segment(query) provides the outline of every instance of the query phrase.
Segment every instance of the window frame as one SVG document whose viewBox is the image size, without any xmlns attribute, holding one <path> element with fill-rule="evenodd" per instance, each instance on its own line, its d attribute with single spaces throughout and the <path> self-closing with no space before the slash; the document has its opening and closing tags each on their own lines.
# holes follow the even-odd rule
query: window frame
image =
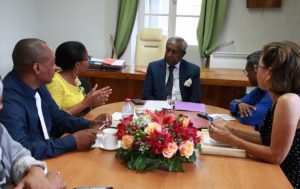
<svg viewBox="0 0 300 189">
<path fill-rule="evenodd" d="M 141 0 L 139 4 L 138 13 L 140 15 L 138 18 L 138 24 L 139 32 L 144 26 L 145 15 L 146 16 L 168 16 L 168 31 L 167 36 L 175 36 L 176 24 L 176 19 L 179 17 L 185 17 L 198 18 L 200 17 L 200 13 L 199 15 L 176 15 L 177 9 L 177 0 L 169 0 L 169 14 L 151 13 L 145 13 L 145 0 Z M 191 46 L 199 46 L 197 45 L 188 45 Z"/>
</svg>

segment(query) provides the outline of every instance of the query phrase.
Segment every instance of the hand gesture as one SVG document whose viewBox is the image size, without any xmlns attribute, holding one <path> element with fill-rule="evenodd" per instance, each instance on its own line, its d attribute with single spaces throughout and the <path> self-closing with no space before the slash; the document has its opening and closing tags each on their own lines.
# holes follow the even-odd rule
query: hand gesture
<svg viewBox="0 0 300 189">
<path fill-rule="evenodd" d="M 111 115 L 107 114 L 108 113 L 104 113 L 99 115 L 92 121 L 92 122 L 90 126 L 90 128 L 97 129 L 97 130 L 111 126 L 112 123 L 112 119 Z"/>
<path fill-rule="evenodd" d="M 94 104 L 90 107 L 97 107 L 102 105 L 106 103 L 107 102 L 109 97 L 112 92 L 112 90 L 109 86 L 105 86 L 107 87 L 102 88 L 98 90 L 97 89 L 97 94 L 98 94 L 97 98 L 94 98 Z"/>
<path fill-rule="evenodd" d="M 91 90 L 85 97 L 83 100 L 83 104 L 87 107 L 97 107 L 101 105 L 105 104 L 105 103 L 108 99 L 109 95 L 111 94 L 112 90 L 109 86 L 107 86 L 101 89 L 97 90 L 98 85 L 96 84 Z"/>
<path fill-rule="evenodd" d="M 76 144 L 78 150 L 85 150 L 90 149 L 93 144 L 95 143 L 96 137 L 98 130 L 94 129 L 87 129 L 79 131 L 78 131 L 73 134 L 74 138 L 75 138 Z"/>
<path fill-rule="evenodd" d="M 256 107 L 242 102 L 241 102 L 237 105 L 240 112 L 241 117 L 244 117 L 252 115 L 252 110 L 256 110 Z"/>
</svg>

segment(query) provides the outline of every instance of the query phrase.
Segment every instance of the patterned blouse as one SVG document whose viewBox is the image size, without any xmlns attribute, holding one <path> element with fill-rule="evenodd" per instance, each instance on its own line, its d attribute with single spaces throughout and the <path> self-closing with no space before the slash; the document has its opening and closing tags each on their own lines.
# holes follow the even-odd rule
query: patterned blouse
<svg viewBox="0 0 300 189">
<path fill-rule="evenodd" d="M 77 87 L 71 84 L 62 77 L 59 73 L 55 73 L 51 83 L 46 85 L 46 86 L 52 97 L 61 110 L 65 110 L 65 111 L 73 107 L 78 104 L 83 100 L 85 96 L 83 87 L 81 87 L 81 84 L 78 78 L 76 78 L 76 83 Z"/>
<path fill-rule="evenodd" d="M 291 183 L 295 188 L 300 188 L 300 129 L 297 129 L 295 135 L 291 148 L 287 156 L 280 166 L 283 171 Z M 270 146 L 271 139 L 272 127 L 274 112 L 276 105 L 276 103 L 269 111 L 266 116 L 263 125 L 260 129 L 261 139 L 263 144 L 267 146 Z"/>
</svg>

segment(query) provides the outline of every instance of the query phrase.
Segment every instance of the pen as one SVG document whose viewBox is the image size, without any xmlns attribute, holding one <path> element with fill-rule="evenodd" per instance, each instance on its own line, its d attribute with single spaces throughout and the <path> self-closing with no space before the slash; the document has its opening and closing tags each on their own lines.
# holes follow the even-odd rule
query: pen
<svg viewBox="0 0 300 189">
<path fill-rule="evenodd" d="M 102 124 L 99 128 L 100 131 L 106 124 L 104 124 L 106 123 Z"/>
</svg>

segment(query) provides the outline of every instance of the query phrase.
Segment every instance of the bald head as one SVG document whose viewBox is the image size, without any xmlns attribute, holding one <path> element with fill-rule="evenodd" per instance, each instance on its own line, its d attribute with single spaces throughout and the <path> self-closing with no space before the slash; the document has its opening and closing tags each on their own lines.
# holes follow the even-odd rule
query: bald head
<svg viewBox="0 0 300 189">
<path fill-rule="evenodd" d="M 34 63 L 43 61 L 47 58 L 47 54 L 45 52 L 46 42 L 43 41 L 39 39 L 31 38 L 27 38 L 29 39 L 23 39 L 18 42 L 15 46 L 12 55 L 14 70 L 18 71 L 21 70 L 26 70 L 31 69 Z"/>
</svg>

